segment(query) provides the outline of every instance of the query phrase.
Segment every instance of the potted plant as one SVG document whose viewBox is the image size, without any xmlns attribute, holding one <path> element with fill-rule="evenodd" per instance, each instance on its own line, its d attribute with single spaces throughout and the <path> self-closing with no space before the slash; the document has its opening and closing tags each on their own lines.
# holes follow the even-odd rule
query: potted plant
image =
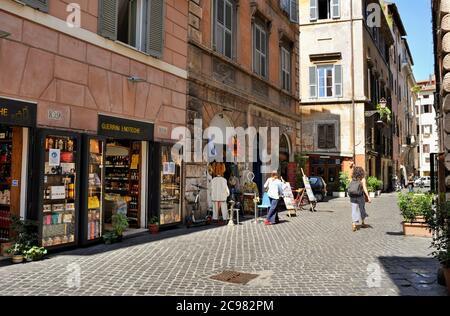
<svg viewBox="0 0 450 316">
<path fill-rule="evenodd" d="M 43 247 L 33 246 L 29 249 L 23 251 L 24 257 L 27 261 L 35 261 L 43 259 L 46 254 L 47 254 L 47 250 Z"/>
<path fill-rule="evenodd" d="M 11 256 L 9 255 L 7 250 L 11 248 L 13 246 L 13 242 L 7 241 L 9 242 L 4 242 L 0 244 L 0 255 L 3 256 Z"/>
<path fill-rule="evenodd" d="M 434 214 L 433 207 L 433 194 L 420 194 L 408 193 L 406 194 L 400 193 L 398 203 L 403 219 L 403 229 L 404 235 L 410 236 L 427 237 L 432 237 L 430 222 L 431 222 Z"/>
<path fill-rule="evenodd" d="M 156 216 L 154 216 L 150 218 L 148 228 L 151 234 L 157 234 L 159 231 L 159 218 Z"/>
<path fill-rule="evenodd" d="M 432 254 L 441 264 L 441 268 L 443 272 L 445 278 L 445 282 L 447 286 L 448 292 L 450 295 L 450 225 L 450 201 L 442 202 L 438 201 L 435 214 L 429 218 L 428 222 L 433 232 L 433 236 L 432 247 L 435 249 Z"/>
<path fill-rule="evenodd" d="M 349 184 L 350 184 L 350 178 L 348 172 L 340 172 L 339 175 L 339 192 L 333 192 L 333 196 L 336 197 L 346 197 Z"/>
<path fill-rule="evenodd" d="M 105 243 L 106 244 L 110 244 L 114 243 L 118 241 L 118 237 L 115 231 L 106 231 L 102 236 Z"/>
<path fill-rule="evenodd" d="M 390 122 L 392 113 L 390 109 L 386 106 L 381 105 L 383 104 L 378 104 L 377 107 L 377 111 L 380 117 L 380 120 L 384 121 L 385 120 L 388 122 Z"/>
<path fill-rule="evenodd" d="M 382 189 L 383 185 L 383 181 L 382 180 L 378 180 L 377 187 L 376 195 L 377 197 L 381 196 Z"/>
<path fill-rule="evenodd" d="M 369 196 L 372 198 L 376 197 L 375 196 L 375 193 L 377 190 L 379 183 L 377 178 L 372 176 L 369 176 L 367 180 L 367 187 L 369 192 Z"/>
<path fill-rule="evenodd" d="M 128 220 L 127 216 L 121 213 L 118 213 L 112 216 L 112 222 L 113 230 L 117 236 L 117 241 L 121 241 L 123 237 L 123 233 L 129 226 Z"/>
<path fill-rule="evenodd" d="M 7 250 L 7 253 L 11 255 L 12 261 L 14 263 L 22 263 L 24 259 L 24 254 L 23 256 L 24 249 L 24 245 L 19 243 L 14 243 L 12 247 Z"/>
</svg>

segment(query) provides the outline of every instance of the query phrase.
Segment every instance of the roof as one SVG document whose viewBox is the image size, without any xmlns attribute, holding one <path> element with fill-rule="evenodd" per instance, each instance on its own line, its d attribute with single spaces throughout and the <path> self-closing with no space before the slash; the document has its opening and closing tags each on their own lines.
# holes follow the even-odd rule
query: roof
<svg viewBox="0 0 450 316">
<path fill-rule="evenodd" d="M 406 49 L 411 61 L 411 65 L 414 65 L 414 61 L 412 55 L 408 42 L 406 38 L 402 38 L 402 40 L 405 45 Z"/>
<path fill-rule="evenodd" d="M 402 37 L 407 35 L 406 30 L 404 26 L 400 15 L 396 4 L 394 3 L 388 3 L 387 5 L 390 12 L 394 20 L 394 21 L 398 28 Z"/>
</svg>

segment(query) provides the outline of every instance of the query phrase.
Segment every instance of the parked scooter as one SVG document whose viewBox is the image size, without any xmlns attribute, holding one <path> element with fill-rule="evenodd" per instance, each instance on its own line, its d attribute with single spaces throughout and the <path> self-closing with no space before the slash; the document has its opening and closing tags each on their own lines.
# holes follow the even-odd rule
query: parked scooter
<svg viewBox="0 0 450 316">
<path fill-rule="evenodd" d="M 195 217 L 198 216 L 200 212 L 201 214 L 200 199 L 200 191 L 203 190 L 208 190 L 205 187 L 198 185 L 195 184 L 193 185 L 196 189 L 194 193 L 194 202 L 191 213 L 190 215 L 186 216 L 185 221 L 186 227 L 188 228 L 194 226 L 208 225 L 211 224 L 212 218 L 212 214 L 208 211 L 206 216 L 203 218 L 199 218 Z"/>
</svg>

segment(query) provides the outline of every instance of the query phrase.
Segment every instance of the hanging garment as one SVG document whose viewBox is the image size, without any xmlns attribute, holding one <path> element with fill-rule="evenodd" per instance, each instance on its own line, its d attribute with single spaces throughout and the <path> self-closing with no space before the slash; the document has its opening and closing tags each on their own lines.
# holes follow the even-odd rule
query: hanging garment
<svg viewBox="0 0 450 316">
<path fill-rule="evenodd" d="M 226 179 L 222 177 L 216 177 L 212 179 L 211 184 L 211 199 L 213 202 L 216 201 L 226 201 L 230 193 L 227 183 Z"/>
</svg>

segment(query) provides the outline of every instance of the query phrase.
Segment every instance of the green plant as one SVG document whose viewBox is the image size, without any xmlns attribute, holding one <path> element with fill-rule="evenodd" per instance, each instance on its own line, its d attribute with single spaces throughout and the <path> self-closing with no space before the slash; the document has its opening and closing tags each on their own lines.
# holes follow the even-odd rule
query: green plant
<svg viewBox="0 0 450 316">
<path fill-rule="evenodd" d="M 156 216 L 154 216 L 149 219 L 149 224 L 152 225 L 159 225 L 159 218 Z"/>
<path fill-rule="evenodd" d="M 47 254 L 47 250 L 45 248 L 36 246 L 34 246 L 29 249 L 24 251 L 24 256 L 26 260 L 31 261 L 40 260 Z"/>
<path fill-rule="evenodd" d="M 347 172 L 340 172 L 339 175 L 339 192 L 346 192 L 351 181 L 350 180 L 349 173 Z"/>
<path fill-rule="evenodd" d="M 15 216 L 11 216 L 11 226 L 13 246 L 6 251 L 9 253 L 15 255 L 21 255 L 34 246 L 38 246 L 38 226 L 36 221 L 27 220 L 23 220 L 19 217 Z"/>
<path fill-rule="evenodd" d="M 113 229 L 117 236 L 122 236 L 125 229 L 129 227 L 128 219 L 127 216 L 121 213 L 118 213 L 112 216 L 112 223 Z"/>
<path fill-rule="evenodd" d="M 377 190 L 381 190 L 383 186 L 383 181 L 382 180 L 378 180 L 377 189 Z"/>
<path fill-rule="evenodd" d="M 392 113 L 390 109 L 387 106 L 383 107 L 379 104 L 377 106 L 377 112 L 379 113 L 380 117 L 381 120 L 385 119 L 389 122 L 391 121 L 391 117 Z"/>
<path fill-rule="evenodd" d="M 7 249 L 6 252 L 7 253 L 11 255 L 22 255 L 25 250 L 24 249 L 24 245 L 23 245 L 19 243 L 14 243 L 11 248 Z"/>
<path fill-rule="evenodd" d="M 419 194 L 409 193 L 405 194 L 401 193 L 399 194 L 398 205 L 402 215 L 405 222 L 414 222 L 418 216 L 423 216 L 427 224 L 432 228 L 433 224 L 433 215 L 434 217 L 433 202 L 434 196 L 431 194 Z"/>
<path fill-rule="evenodd" d="M 435 214 L 429 222 L 429 224 L 433 232 L 433 237 L 432 246 L 435 250 L 431 254 L 446 268 L 450 268 L 450 206 L 450 202 L 444 200 L 445 202 L 438 201 Z"/>
<path fill-rule="evenodd" d="M 105 243 L 106 244 L 110 244 L 114 243 L 118 241 L 118 236 L 116 232 L 114 231 L 106 231 L 103 235 L 103 239 Z"/>
<path fill-rule="evenodd" d="M 370 176 L 367 180 L 367 187 L 369 192 L 373 192 L 377 191 L 377 190 L 379 183 L 378 179 L 376 177 Z"/>
</svg>

